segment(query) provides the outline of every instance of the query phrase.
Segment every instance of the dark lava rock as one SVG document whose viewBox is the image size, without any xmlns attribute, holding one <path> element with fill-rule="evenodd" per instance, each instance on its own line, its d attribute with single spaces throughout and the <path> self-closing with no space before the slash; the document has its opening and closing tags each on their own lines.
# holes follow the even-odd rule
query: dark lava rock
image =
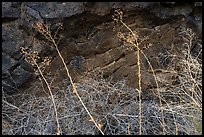
<svg viewBox="0 0 204 137">
<path fill-rule="evenodd" d="M 112 22 L 112 16 L 114 9 L 120 8 L 124 13 L 124 22 L 132 29 L 138 32 L 141 40 L 148 36 L 146 40 L 142 41 L 140 48 L 144 51 L 155 69 L 165 69 L 173 63 L 171 58 L 166 59 L 166 51 L 171 49 L 173 44 L 175 48 L 182 50 L 181 46 L 182 41 L 180 41 L 179 32 L 182 28 L 191 28 L 198 36 L 198 38 L 202 38 L 202 2 L 189 3 L 173 2 L 95 2 L 2 2 L 2 18 L 3 22 L 2 27 L 2 87 L 5 92 L 11 92 L 25 85 L 32 78 L 33 70 L 32 66 L 24 60 L 20 51 L 20 47 L 28 48 L 32 52 L 37 51 L 42 59 L 37 62 L 41 63 L 46 56 L 52 59 L 50 65 L 46 67 L 44 74 L 50 73 L 53 77 L 58 69 L 62 69 L 57 73 L 60 73 L 58 81 L 59 82 L 66 78 L 66 73 L 64 73 L 62 62 L 53 45 L 32 26 L 37 23 L 46 23 L 50 24 L 51 29 L 53 36 L 57 30 L 56 42 L 58 43 L 58 47 L 70 69 L 71 75 L 75 77 L 80 77 L 100 69 L 104 78 L 110 78 L 114 81 L 125 79 L 131 87 L 137 86 L 137 57 L 135 53 L 136 48 L 130 48 L 130 44 L 126 44 L 122 41 L 118 40 L 117 34 L 119 31 L 125 34 L 129 33 L 125 28 Z M 141 56 L 143 78 L 143 83 L 142 87 L 145 89 L 155 85 L 152 75 L 148 73 L 149 67 L 147 61 Z M 192 50 L 195 53 L 199 52 L 201 48 L 195 40 Z M 62 29 L 58 30 L 58 24 L 62 24 Z M 165 75 L 166 79 L 171 76 Z"/>
</svg>

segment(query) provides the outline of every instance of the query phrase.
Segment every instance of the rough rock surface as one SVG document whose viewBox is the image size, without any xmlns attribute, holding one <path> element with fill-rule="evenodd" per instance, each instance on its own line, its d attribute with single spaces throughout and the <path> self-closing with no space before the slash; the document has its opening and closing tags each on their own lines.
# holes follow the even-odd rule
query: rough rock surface
<svg viewBox="0 0 204 137">
<path fill-rule="evenodd" d="M 51 57 L 51 64 L 45 68 L 44 74 L 55 78 L 53 83 L 58 83 L 67 77 L 61 61 L 55 50 L 48 41 L 33 28 L 33 25 L 37 23 L 50 23 L 52 32 L 55 32 L 58 24 L 62 24 L 62 29 L 58 33 L 58 37 L 60 37 L 59 48 L 69 68 L 74 81 L 79 81 L 86 76 L 90 76 L 108 78 L 114 81 L 125 79 L 130 87 L 136 87 L 137 83 L 137 62 L 136 49 L 132 48 L 118 39 L 117 34 L 119 31 L 123 33 L 128 33 L 127 29 L 116 24 L 112 21 L 112 17 L 114 9 L 119 8 L 123 10 L 124 14 L 124 22 L 139 34 L 139 39 L 144 39 L 148 36 L 145 40 L 141 42 L 140 47 L 149 59 L 154 69 L 166 69 L 172 66 L 171 58 L 166 58 L 167 50 L 175 49 L 171 52 L 178 52 L 182 50 L 179 33 L 182 28 L 191 28 L 196 34 L 198 38 L 202 39 L 202 3 L 198 2 L 192 3 L 166 2 L 129 2 L 125 3 L 121 2 L 33 2 L 2 2 L 2 67 L 2 89 L 7 93 L 12 93 L 36 79 L 33 69 L 31 64 L 27 63 L 20 52 L 20 47 L 28 48 L 32 51 L 37 51 L 41 58 Z M 144 90 L 155 86 L 153 75 L 148 70 L 150 69 L 148 63 L 143 56 L 141 56 L 142 68 L 142 86 Z M 161 76 L 173 80 L 175 74 L 166 73 Z M 194 52 L 199 51 L 200 47 L 195 40 Z"/>
</svg>

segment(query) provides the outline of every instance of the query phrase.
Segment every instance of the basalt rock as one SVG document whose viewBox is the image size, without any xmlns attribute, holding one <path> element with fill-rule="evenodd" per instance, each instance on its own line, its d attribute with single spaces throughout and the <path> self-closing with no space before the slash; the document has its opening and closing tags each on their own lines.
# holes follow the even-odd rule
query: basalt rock
<svg viewBox="0 0 204 137">
<path fill-rule="evenodd" d="M 112 19 L 113 11 L 118 8 L 122 10 L 124 14 L 123 20 L 131 29 L 137 33 L 141 42 L 140 47 L 146 55 L 154 69 L 166 69 L 170 67 L 174 64 L 171 57 L 167 57 L 170 50 L 175 53 L 182 51 L 182 42 L 179 33 L 183 28 L 191 28 L 199 39 L 202 39 L 202 3 L 198 2 L 192 3 L 166 2 L 76 2 L 2 2 L 2 67 L 2 89 L 7 93 L 12 93 L 18 90 L 37 78 L 34 72 L 32 65 L 25 61 L 24 57 L 20 51 L 20 47 L 28 48 L 31 51 L 37 51 L 41 59 L 37 60 L 39 64 L 42 64 L 44 58 L 48 56 L 51 60 L 51 64 L 45 67 L 44 74 L 47 76 L 55 77 L 53 83 L 58 83 L 67 78 L 62 62 L 53 45 L 35 29 L 32 27 L 37 23 L 46 23 L 50 24 L 51 30 L 54 34 L 58 28 L 58 24 L 61 24 L 62 26 L 57 35 L 58 47 L 63 56 L 73 78 L 75 82 L 80 82 L 83 77 L 87 76 L 108 78 L 114 82 L 125 79 L 130 87 L 136 87 L 137 83 L 137 61 L 136 48 L 132 48 L 130 44 L 125 43 L 118 39 L 118 32 L 128 34 L 128 30 L 123 26 L 114 23 Z M 150 67 L 145 57 L 141 54 L 142 82 L 142 89 L 156 87 L 154 78 L 150 71 Z M 201 47 L 195 40 L 192 49 L 193 53 L 199 52 Z M 166 73 L 161 75 L 165 79 L 173 79 L 176 74 Z M 165 80 L 159 85 L 166 85 Z"/>
</svg>

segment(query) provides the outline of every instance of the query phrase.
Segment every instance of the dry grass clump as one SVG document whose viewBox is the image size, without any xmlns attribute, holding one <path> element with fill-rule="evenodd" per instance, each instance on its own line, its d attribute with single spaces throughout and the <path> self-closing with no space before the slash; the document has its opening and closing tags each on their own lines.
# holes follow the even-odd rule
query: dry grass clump
<svg viewBox="0 0 204 137">
<path fill-rule="evenodd" d="M 139 113 L 138 115 L 139 107 L 138 95 L 135 89 L 127 88 L 125 81 L 121 81 L 113 84 L 109 81 L 86 78 L 81 84 L 77 83 L 77 90 L 85 104 L 90 111 L 95 120 L 100 126 L 105 135 L 139 134 Z M 56 134 L 57 125 L 55 121 L 55 116 L 53 108 L 53 104 L 50 97 L 35 97 L 35 95 L 27 94 L 23 94 L 21 98 L 23 98 L 22 103 L 17 106 L 9 104 L 5 97 L 3 97 L 3 109 L 2 134 L 36 134 L 40 135 L 51 134 Z M 58 114 L 58 119 L 61 126 L 62 134 L 71 134 L 75 135 L 82 134 L 100 134 L 100 133 L 89 117 L 84 108 L 72 91 L 70 84 L 66 87 L 57 87 L 60 89 L 53 94 Z M 191 104 L 183 94 L 175 94 L 186 90 L 182 87 L 173 87 L 169 90 L 160 89 L 163 96 L 167 96 L 180 97 L 187 100 L 183 102 L 171 100 L 172 101 L 165 100 L 170 104 L 166 105 L 163 105 L 165 125 L 165 134 L 175 134 L 175 125 L 172 113 L 175 115 L 178 130 L 178 134 L 201 134 L 200 128 L 202 119 L 201 110 Z M 142 127 L 142 134 L 154 134 L 156 135 L 163 134 L 163 130 L 161 126 L 162 118 L 160 110 L 160 105 L 156 98 L 151 100 L 143 100 L 142 105 L 142 120 L 143 118 Z M 63 83 L 68 83 L 68 80 L 64 80 Z M 36 88 L 33 90 L 40 90 L 40 88 Z M 28 91 L 33 89 L 32 86 Z"/>
<path fill-rule="evenodd" d="M 128 134 L 128 126 L 131 134 L 139 134 L 139 116 L 137 112 L 138 110 L 138 104 L 137 95 L 134 89 L 127 88 L 125 82 L 123 81 L 113 84 L 104 80 L 97 81 L 92 79 L 87 79 L 81 84 L 77 84 L 77 89 L 85 104 L 90 111 L 96 122 L 100 124 L 101 128 L 105 134 Z M 4 99 L 3 106 L 3 118 L 4 120 L 2 134 L 55 134 L 57 126 L 55 122 L 55 117 L 53 108 L 53 104 L 49 97 L 36 97 L 30 94 L 25 94 L 20 98 L 24 98 L 23 103 L 17 106 L 13 107 Z M 81 104 L 73 92 L 71 92 L 70 84 L 66 89 L 55 92 L 54 97 L 56 106 L 58 113 L 58 119 L 62 130 L 62 134 L 100 134 L 92 122 Z M 142 105 L 144 111 L 143 114 L 149 116 L 152 114 L 149 112 L 157 112 L 151 108 L 153 108 L 153 106 L 157 109 L 155 106 L 156 102 L 154 101 L 149 101 L 149 103 L 145 102 Z M 157 118 L 152 117 L 155 124 L 155 129 L 157 124 L 160 120 L 159 112 L 155 113 L 158 114 Z M 151 129 L 148 129 L 144 128 L 147 134 Z M 153 123 L 147 120 L 148 121 L 144 124 Z"/>
<path fill-rule="evenodd" d="M 177 59 L 177 64 L 176 64 L 179 68 L 177 71 L 178 74 L 177 81 L 174 85 L 170 85 L 162 92 L 163 98 L 165 98 L 169 104 L 170 108 L 177 118 L 176 119 L 178 126 L 178 128 L 181 128 L 183 133 L 190 134 L 202 134 L 202 59 L 199 58 L 200 54 L 202 54 L 202 45 L 198 43 L 201 46 L 199 50 L 195 56 L 191 52 L 192 47 L 192 43 L 195 37 L 195 35 L 192 31 L 191 29 L 185 29 L 180 33 L 184 40 L 183 47 L 184 45 L 184 49 L 180 55 L 174 55 L 175 59 L 176 61 Z M 179 123 L 181 118 L 188 122 L 184 125 Z M 169 110 L 169 108 L 164 108 L 165 110 Z"/>
<path fill-rule="evenodd" d="M 9 119 L 9 124 L 7 121 L 7 129 L 6 127 L 6 123 L 2 123 L 4 127 L 2 133 L 5 134 L 55 134 L 57 125 L 56 125 L 54 117 L 55 117 L 53 108 L 53 104 L 49 98 L 50 97 L 36 97 L 30 94 L 25 94 L 20 98 L 24 98 L 23 103 L 18 106 L 14 107 L 10 106 L 8 102 L 4 98 L 3 107 L 3 119 Z M 106 121 L 110 127 L 103 131 L 113 128 L 111 121 L 112 113 L 116 113 L 118 111 L 123 109 L 126 104 L 125 100 L 129 100 L 134 103 L 136 96 L 134 91 L 123 90 L 121 89 L 125 89 L 124 83 L 116 85 L 118 84 L 113 85 L 107 82 L 101 80 L 100 82 L 88 79 L 82 84 L 77 84 L 77 89 L 81 97 L 85 104 L 90 110 L 91 114 L 97 122 L 103 129 L 106 125 Z M 58 114 L 58 118 L 63 134 L 98 134 L 100 133 L 96 128 L 90 118 L 87 114 L 84 108 L 75 95 L 71 90 L 70 84 L 66 89 L 55 92 L 54 97 L 57 110 Z M 131 96 L 134 95 L 134 97 Z"/>
</svg>

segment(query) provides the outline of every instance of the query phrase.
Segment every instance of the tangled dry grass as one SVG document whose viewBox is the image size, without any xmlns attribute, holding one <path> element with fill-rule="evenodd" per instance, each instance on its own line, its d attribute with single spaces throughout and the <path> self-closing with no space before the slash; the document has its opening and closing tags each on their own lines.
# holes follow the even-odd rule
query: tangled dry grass
<svg viewBox="0 0 204 137">
<path fill-rule="evenodd" d="M 136 91 L 127 87 L 125 81 L 121 81 L 117 83 L 113 84 L 102 79 L 97 81 L 95 79 L 84 79 L 83 84 L 77 84 L 77 89 L 85 104 L 95 119 L 97 123 L 99 123 L 103 132 L 108 135 L 114 135 L 139 134 L 139 119 L 138 110 L 139 112 L 138 103 L 138 95 Z M 19 134 L 23 135 L 34 134 L 43 135 L 56 133 L 57 125 L 55 120 L 55 116 L 53 108 L 53 104 L 50 97 L 35 97 L 35 95 L 25 94 L 21 97 L 22 101 L 22 104 L 10 105 L 3 96 L 3 113 L 2 134 L 12 134 L 14 135 Z M 165 130 L 166 134 L 175 134 L 175 124 L 172 115 L 172 111 L 176 117 L 176 122 L 178 130 L 178 134 L 201 134 L 202 110 L 196 105 L 190 100 L 189 99 L 190 94 L 182 94 L 187 91 L 182 87 L 175 87 L 170 90 L 166 90 L 163 92 L 163 96 L 172 96 L 175 98 L 182 98 L 183 102 L 171 101 L 173 102 L 168 101 L 170 108 L 165 104 L 164 107 Z M 54 96 L 57 109 L 59 122 L 61 126 L 62 134 L 100 134 L 84 109 L 81 103 L 77 99 L 76 95 L 71 90 L 70 84 L 68 87 L 55 92 Z M 158 100 L 143 100 L 142 105 L 142 115 L 143 117 L 142 134 L 162 134 L 161 119 L 160 106 Z M 37 88 L 35 84 L 35 90 L 41 90 Z M 67 83 L 65 79 L 64 83 Z"/>
<path fill-rule="evenodd" d="M 127 87 L 124 80 L 114 84 L 109 81 L 86 78 L 82 83 L 77 83 L 77 89 L 82 99 L 96 121 L 100 125 L 103 132 L 108 135 L 135 134 L 139 134 L 139 120 L 138 95 L 135 90 Z M 183 53 L 184 55 L 180 60 L 179 64 L 181 68 L 178 72 L 179 83 L 175 86 L 170 86 L 160 89 L 161 95 L 164 102 L 163 105 L 165 125 L 165 134 L 202 134 L 202 85 L 201 81 L 202 77 L 202 65 L 198 57 L 189 55 L 189 45 L 188 43 L 186 49 Z M 21 98 L 22 102 L 19 104 L 10 104 L 6 98 L 6 94 L 3 93 L 2 101 L 2 134 L 22 134 L 26 135 L 31 134 L 55 134 L 57 126 L 53 108 L 53 104 L 50 97 L 35 97 L 35 95 L 27 94 L 23 94 Z M 62 134 L 101 134 L 96 128 L 81 104 L 73 92 L 71 92 L 71 87 L 69 84 L 68 87 L 62 87 L 53 95 L 56 101 L 56 106 L 58 113 L 59 122 L 61 126 Z M 161 124 L 162 121 L 159 102 L 155 99 L 150 100 L 143 100 L 142 103 L 142 134 L 163 134 Z M 29 90 L 33 89 L 36 90 L 41 90 L 39 86 L 33 85 Z M 67 83 L 69 81 L 64 79 L 63 83 Z M 174 113 L 175 119 L 172 117 Z"/>
<path fill-rule="evenodd" d="M 60 124 L 60 134 L 71 134 L 75 135 L 82 134 L 92 134 L 121 135 L 152 134 L 156 135 L 165 134 L 169 135 L 174 134 L 202 134 L 202 61 L 199 57 L 202 52 L 202 48 L 196 55 L 191 55 L 191 48 L 194 35 L 190 29 L 186 29 L 180 34 L 183 36 L 185 49 L 179 56 L 172 53 L 168 54 L 178 63 L 175 65 L 179 66 L 179 70 L 174 70 L 178 75 L 176 84 L 172 85 L 166 85 L 166 87 L 154 89 L 147 91 L 138 92 L 138 89 L 134 89 L 127 87 L 125 81 L 120 81 L 116 83 L 102 79 L 94 79 L 86 77 L 79 83 L 74 83 L 77 91 L 78 97 L 73 90 L 73 83 L 64 87 L 60 85 L 57 87 L 51 87 L 57 89 L 57 92 L 52 93 L 52 96 L 44 96 L 38 97 L 33 93 L 28 91 L 33 91 L 38 92 L 42 91 L 41 82 L 37 80 L 23 95 L 22 93 L 17 102 L 17 98 L 7 95 L 3 91 L 2 102 L 2 134 L 7 135 L 29 135 L 33 134 L 38 135 L 50 135 L 58 133 L 57 130 Z M 147 99 L 142 96 L 142 93 L 151 92 L 153 93 L 159 91 L 161 100 L 155 97 L 151 97 L 151 99 Z M 61 82 L 65 85 L 69 83 L 70 79 L 68 78 Z M 161 77 L 156 80 L 162 81 Z M 57 123 L 56 120 L 56 111 L 57 113 Z M 80 96 L 81 101 L 78 100 Z"/>
</svg>

